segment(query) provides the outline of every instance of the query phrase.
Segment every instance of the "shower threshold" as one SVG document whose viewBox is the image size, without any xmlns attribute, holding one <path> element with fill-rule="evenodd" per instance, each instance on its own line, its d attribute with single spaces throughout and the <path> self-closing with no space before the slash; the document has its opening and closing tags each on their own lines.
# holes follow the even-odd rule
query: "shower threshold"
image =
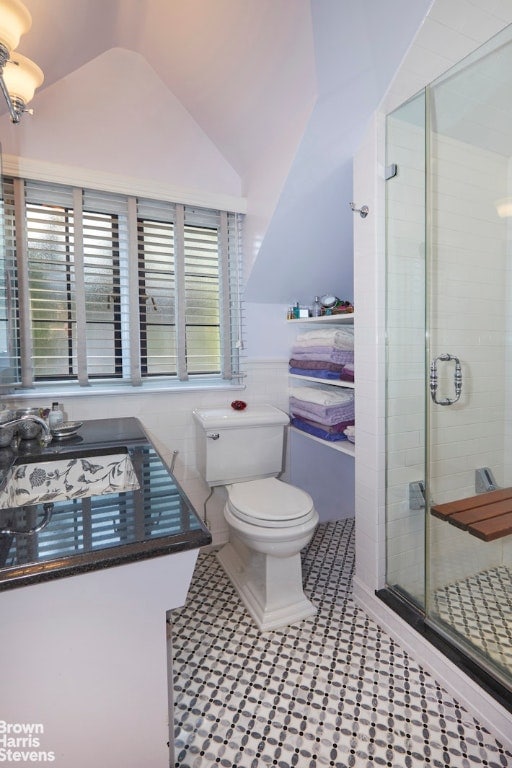
<svg viewBox="0 0 512 768">
<path fill-rule="evenodd" d="M 434 627 L 426 618 L 424 613 L 417 607 L 413 605 L 407 595 L 398 588 L 387 587 L 376 591 L 375 595 L 434 647 L 454 664 L 491 696 L 506 710 L 512 713 L 512 699 L 510 689 L 472 656 L 460 648 L 443 632 L 438 627 Z"/>
</svg>

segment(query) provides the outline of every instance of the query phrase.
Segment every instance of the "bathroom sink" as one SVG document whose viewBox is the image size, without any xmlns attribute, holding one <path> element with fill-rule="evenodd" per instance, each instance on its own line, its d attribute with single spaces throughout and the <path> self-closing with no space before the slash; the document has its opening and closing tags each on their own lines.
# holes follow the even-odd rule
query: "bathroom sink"
<svg viewBox="0 0 512 768">
<path fill-rule="evenodd" d="M 69 456 L 35 462 L 15 463 L 8 472 L 0 490 L 0 509 L 14 508 L 41 503 L 59 501 L 134 490 L 140 487 L 130 458 L 127 452 L 121 449 L 109 454 L 73 457 Z"/>
</svg>

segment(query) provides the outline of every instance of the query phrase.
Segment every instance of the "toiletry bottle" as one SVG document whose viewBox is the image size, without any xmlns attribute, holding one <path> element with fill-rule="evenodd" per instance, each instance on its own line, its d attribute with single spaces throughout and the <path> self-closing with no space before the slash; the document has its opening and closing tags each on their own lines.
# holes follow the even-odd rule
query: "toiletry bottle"
<svg viewBox="0 0 512 768">
<path fill-rule="evenodd" d="M 320 301 L 318 296 L 316 296 L 314 302 L 312 306 L 312 317 L 320 317 L 321 315 L 321 306 Z"/>
<path fill-rule="evenodd" d="M 59 402 L 53 402 L 51 410 L 48 417 L 48 422 L 50 429 L 55 429 L 63 423 L 63 413 L 59 406 Z"/>
<path fill-rule="evenodd" d="M 294 306 L 293 313 L 293 315 L 294 319 L 298 319 L 300 316 L 300 304 L 298 300 Z"/>
</svg>

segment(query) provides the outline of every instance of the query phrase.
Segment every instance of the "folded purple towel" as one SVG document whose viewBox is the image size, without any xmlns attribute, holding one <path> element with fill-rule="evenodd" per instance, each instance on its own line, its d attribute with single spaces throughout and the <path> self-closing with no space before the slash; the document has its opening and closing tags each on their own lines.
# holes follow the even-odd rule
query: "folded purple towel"
<svg viewBox="0 0 512 768">
<path fill-rule="evenodd" d="M 291 418 L 291 424 L 300 430 L 312 435 L 331 442 L 345 440 L 348 438 L 342 433 L 331 433 L 323 429 L 320 425 L 316 426 L 297 418 Z"/>
<path fill-rule="evenodd" d="M 293 415 L 312 420 L 329 426 L 346 421 L 352 422 L 355 418 L 354 399 L 345 404 L 330 406 L 324 406 L 314 403 L 298 400 L 294 397 L 290 397 L 290 410 Z"/>
<path fill-rule="evenodd" d="M 335 371 L 319 369 L 310 369 L 290 367 L 289 370 L 290 374 L 308 376 L 323 379 L 327 379 L 339 381 L 341 375 L 339 372 Z"/>
<path fill-rule="evenodd" d="M 311 426 L 315 428 L 320 428 L 326 432 L 331 433 L 329 434 L 345 433 L 346 428 L 354 425 L 355 423 L 354 419 L 349 420 L 340 422 L 333 425 L 326 425 L 321 423 L 314 420 L 308 419 L 301 417 L 296 417 L 302 422 Z"/>
<path fill-rule="evenodd" d="M 331 362 L 310 360 L 306 358 L 291 358 L 288 364 L 292 367 L 310 369 L 321 369 L 342 372 L 345 367 L 345 364 Z"/>
</svg>

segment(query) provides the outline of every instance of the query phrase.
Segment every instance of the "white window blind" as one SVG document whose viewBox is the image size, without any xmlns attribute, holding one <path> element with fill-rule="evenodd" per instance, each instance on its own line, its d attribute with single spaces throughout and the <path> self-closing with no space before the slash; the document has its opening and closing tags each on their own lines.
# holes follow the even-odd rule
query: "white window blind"
<svg viewBox="0 0 512 768">
<path fill-rule="evenodd" d="M 12 221 L 13 241 L 18 257 L 14 278 L 17 288 L 0 307 L 0 323 L 7 327 L 9 312 L 20 319 L 19 327 L 10 326 L 18 359 L 17 380 L 23 387 L 33 387 L 50 382 L 75 382 L 83 387 L 114 380 L 135 386 L 153 379 L 168 382 L 223 380 L 237 381 L 241 374 L 242 331 L 243 321 L 240 278 L 241 218 L 238 214 L 40 182 L 8 179 L 6 187 L 6 230 Z"/>
</svg>

